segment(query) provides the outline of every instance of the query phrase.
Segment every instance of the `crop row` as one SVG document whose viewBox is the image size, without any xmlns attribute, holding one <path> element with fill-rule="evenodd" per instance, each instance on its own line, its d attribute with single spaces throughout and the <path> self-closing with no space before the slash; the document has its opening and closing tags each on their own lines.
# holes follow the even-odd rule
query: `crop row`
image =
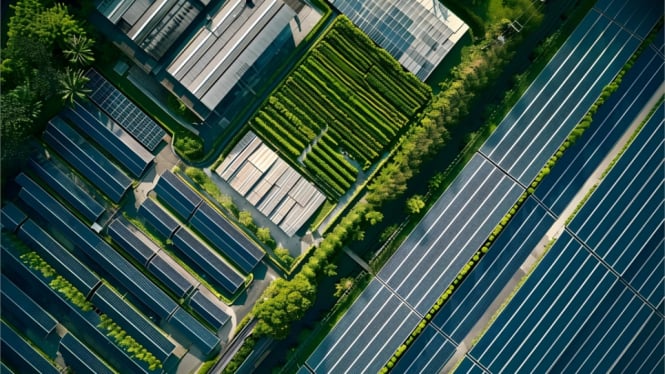
<svg viewBox="0 0 665 374">
<path fill-rule="evenodd" d="M 312 172 L 320 186 L 341 195 L 356 181 L 358 171 L 348 157 L 367 169 L 395 141 L 403 128 L 418 110 L 425 105 L 431 96 L 431 90 L 411 74 L 405 72 L 398 63 L 386 52 L 376 47 L 373 42 L 344 17 L 340 18 L 309 53 L 303 62 L 287 77 L 285 81 L 271 96 L 250 122 L 257 134 L 282 150 L 294 162 L 299 162 L 304 151 L 311 146 L 303 161 L 305 168 Z M 322 137 L 316 141 L 318 135 L 323 133 Z"/>
</svg>

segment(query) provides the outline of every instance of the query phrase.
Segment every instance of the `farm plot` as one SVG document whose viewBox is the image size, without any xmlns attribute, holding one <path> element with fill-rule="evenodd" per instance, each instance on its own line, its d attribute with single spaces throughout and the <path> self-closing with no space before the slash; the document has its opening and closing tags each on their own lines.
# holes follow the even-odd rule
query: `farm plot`
<svg viewBox="0 0 665 374">
<path fill-rule="evenodd" d="M 386 51 L 380 49 L 345 17 L 340 16 L 328 32 L 309 53 L 305 59 L 273 94 L 250 121 L 251 128 L 264 139 L 281 149 L 292 161 L 302 163 L 316 178 L 321 187 L 341 197 L 356 180 L 359 168 L 367 169 L 395 139 L 400 131 L 410 119 L 431 98 L 431 89 L 401 67 Z"/>
</svg>

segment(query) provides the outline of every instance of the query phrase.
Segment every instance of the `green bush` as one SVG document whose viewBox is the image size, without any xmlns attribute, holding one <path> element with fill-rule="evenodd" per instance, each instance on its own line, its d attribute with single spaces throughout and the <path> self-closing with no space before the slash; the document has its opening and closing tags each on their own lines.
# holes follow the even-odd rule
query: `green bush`
<svg viewBox="0 0 665 374">
<path fill-rule="evenodd" d="M 204 156 L 204 149 L 203 140 L 199 136 L 189 133 L 182 132 L 175 135 L 174 147 L 177 153 L 182 157 L 188 160 L 197 160 Z"/>
</svg>

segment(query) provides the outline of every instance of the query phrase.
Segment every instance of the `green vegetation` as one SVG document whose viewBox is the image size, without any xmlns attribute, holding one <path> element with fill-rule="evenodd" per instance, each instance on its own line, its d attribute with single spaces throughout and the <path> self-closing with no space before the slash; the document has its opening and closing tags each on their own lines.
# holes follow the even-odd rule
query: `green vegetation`
<svg viewBox="0 0 665 374">
<path fill-rule="evenodd" d="M 403 352 L 422 331 L 455 290 L 456 286 L 464 280 L 466 276 L 489 250 L 494 242 L 527 198 L 533 193 L 544 177 L 550 173 L 551 168 L 555 166 L 557 161 L 563 156 L 565 151 L 580 138 L 589 127 L 598 108 L 618 89 L 624 75 L 633 65 L 635 61 L 655 36 L 655 32 L 661 28 L 662 21 L 654 29 L 628 61 L 617 75 L 614 80 L 603 89 L 600 96 L 582 119 L 571 132 L 561 146 L 540 171 L 527 189 L 504 217 L 500 221 L 486 240 L 483 246 L 476 252 L 472 258 L 460 271 L 446 291 L 442 294 L 423 320 L 399 349 L 395 352 L 386 366 L 382 367 L 381 373 L 386 373 L 390 371 Z M 574 215 L 592 194 L 596 187 L 595 185 L 586 195 L 583 200 L 576 208 L 574 213 L 566 220 L 567 225 Z"/>
<path fill-rule="evenodd" d="M 356 180 L 358 171 L 356 165 L 366 170 L 396 138 L 400 131 L 423 105 L 430 99 L 431 90 L 411 74 L 404 72 L 400 65 L 385 51 L 378 48 L 344 16 L 340 16 L 331 28 L 310 52 L 306 59 L 296 68 L 260 109 L 250 122 L 253 129 L 263 138 L 280 149 L 294 162 L 305 152 L 304 165 L 315 177 L 320 186 L 334 198 L 343 195 Z"/>
<path fill-rule="evenodd" d="M 277 247 L 274 251 L 275 256 L 279 259 L 287 269 L 290 269 L 293 264 L 295 260 L 290 254 L 288 250 L 282 247 Z"/>
<path fill-rule="evenodd" d="M 40 256 L 35 252 L 27 252 L 20 256 L 21 261 L 32 269 L 38 271 L 47 279 L 52 278 L 49 283 L 50 288 L 63 295 L 65 299 L 69 301 L 84 312 L 88 312 L 94 310 L 94 305 L 90 302 L 86 300 L 86 296 L 72 284 L 60 275 Z M 107 336 L 114 339 L 115 343 L 132 357 L 140 361 L 145 361 L 148 365 L 150 370 L 156 370 L 162 367 L 162 363 L 150 352 L 133 338 L 127 334 L 125 330 L 114 322 L 105 314 L 101 313 L 98 328 L 108 331 Z"/>
<path fill-rule="evenodd" d="M 25 145 L 27 140 L 41 131 L 47 119 L 60 110 L 65 102 L 84 96 L 86 92 L 85 85 L 87 78 L 83 74 L 83 68 L 94 60 L 91 50 L 93 42 L 87 36 L 82 24 L 72 15 L 67 7 L 62 4 L 36 0 L 20 0 L 9 6 L 13 13 L 8 21 L 6 45 L 2 47 L 2 61 L 0 69 L 2 119 L 1 132 L 2 144 L 1 148 L 3 179 L 18 171 L 29 150 Z"/>
</svg>

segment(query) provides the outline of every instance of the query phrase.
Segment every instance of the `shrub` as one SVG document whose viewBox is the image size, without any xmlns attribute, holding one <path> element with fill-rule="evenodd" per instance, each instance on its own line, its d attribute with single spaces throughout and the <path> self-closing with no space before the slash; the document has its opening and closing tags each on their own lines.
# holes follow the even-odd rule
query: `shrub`
<svg viewBox="0 0 665 374">
<path fill-rule="evenodd" d="M 191 133 L 183 133 L 185 132 L 176 134 L 175 138 L 176 137 L 174 145 L 176 152 L 182 157 L 189 160 L 195 160 L 200 159 L 203 155 L 203 143 L 202 139 L 198 136 Z"/>
</svg>

